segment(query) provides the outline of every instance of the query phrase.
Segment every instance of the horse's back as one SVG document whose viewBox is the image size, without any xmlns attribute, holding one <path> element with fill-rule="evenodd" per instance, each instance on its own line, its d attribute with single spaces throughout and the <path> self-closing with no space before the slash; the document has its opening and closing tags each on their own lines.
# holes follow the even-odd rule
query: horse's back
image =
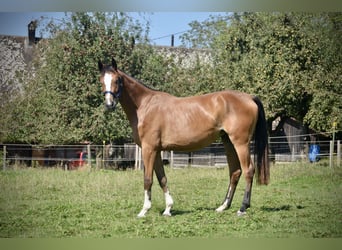
<svg viewBox="0 0 342 250">
<path fill-rule="evenodd" d="M 145 137 L 145 141 L 164 149 L 192 150 L 200 148 L 210 144 L 218 138 L 222 130 L 228 134 L 233 136 L 240 131 L 245 130 L 251 130 L 255 122 L 253 118 L 257 108 L 251 96 L 237 91 L 222 91 L 208 94 L 189 97 L 175 97 L 171 95 L 162 93 L 157 93 L 149 100 L 148 105 L 141 114 L 140 124 L 139 128 L 141 136 Z"/>
<path fill-rule="evenodd" d="M 216 122 L 217 129 L 221 131 L 225 131 L 227 133 L 231 140 L 236 140 L 236 138 L 239 138 L 239 143 L 249 143 L 253 134 L 258 117 L 258 107 L 253 99 L 252 95 L 242 92 L 231 90 L 225 90 L 204 95 L 199 97 L 199 99 L 202 99 L 206 106 L 211 107 L 210 110 Z"/>
</svg>

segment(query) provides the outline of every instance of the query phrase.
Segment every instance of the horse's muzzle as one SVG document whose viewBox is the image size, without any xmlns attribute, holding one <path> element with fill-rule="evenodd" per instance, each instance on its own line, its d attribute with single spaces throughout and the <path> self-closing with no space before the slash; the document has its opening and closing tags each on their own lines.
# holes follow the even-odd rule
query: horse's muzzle
<svg viewBox="0 0 342 250">
<path fill-rule="evenodd" d="M 108 104 L 103 105 L 105 106 L 105 110 L 108 111 L 114 111 L 115 110 L 115 106 L 114 103 L 110 105 Z"/>
<path fill-rule="evenodd" d="M 108 111 L 115 111 L 117 104 L 117 103 L 118 102 L 114 101 L 110 103 L 107 103 L 107 102 L 103 105 L 105 106 L 105 110 Z"/>
</svg>

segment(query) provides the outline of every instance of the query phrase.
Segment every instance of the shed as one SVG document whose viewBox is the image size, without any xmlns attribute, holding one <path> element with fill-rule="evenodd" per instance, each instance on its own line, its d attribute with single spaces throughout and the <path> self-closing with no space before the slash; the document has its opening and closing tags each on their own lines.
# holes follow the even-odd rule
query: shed
<svg viewBox="0 0 342 250">
<path fill-rule="evenodd" d="M 277 162 L 282 161 L 293 161 L 302 160 L 307 157 L 308 147 L 308 142 L 310 141 L 310 137 L 308 135 L 308 128 L 301 123 L 295 119 L 290 117 L 277 117 L 272 123 L 272 130 L 270 136 L 270 148 L 272 160 Z"/>
</svg>

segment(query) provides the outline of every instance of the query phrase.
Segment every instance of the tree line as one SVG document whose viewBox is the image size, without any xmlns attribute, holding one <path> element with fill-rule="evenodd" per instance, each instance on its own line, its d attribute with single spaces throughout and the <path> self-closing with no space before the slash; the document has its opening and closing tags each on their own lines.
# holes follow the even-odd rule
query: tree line
<svg viewBox="0 0 342 250">
<path fill-rule="evenodd" d="M 49 23 L 46 27 L 52 38 L 38 42 L 34 59 L 29 65 L 30 69 L 23 79 L 24 91 L 16 93 L 1 110 L 1 122 L 0 141 L 52 144 L 61 143 L 78 143 L 86 141 L 97 143 L 112 141 L 118 143 L 131 140 L 131 131 L 121 108 L 113 112 L 105 112 L 103 108 L 103 98 L 98 78 L 97 60 L 111 61 L 112 56 L 116 58 L 119 68 L 149 86 L 179 96 L 196 95 L 226 89 L 235 89 L 259 96 L 263 101 L 269 123 L 276 117 L 292 117 L 318 131 L 331 131 L 333 123 L 337 124 L 337 130 L 341 130 L 342 120 L 341 48 L 342 34 L 342 13 L 228 13 L 223 16 L 213 16 L 202 22 L 194 21 L 189 24 L 191 29 L 181 36 L 183 47 L 211 49 L 213 57 L 212 62 L 208 63 L 198 60 L 189 68 L 182 68 L 175 58 L 162 56 L 155 51 L 148 38 L 149 24 L 136 21 L 126 13 L 71 13 L 59 24 Z"/>
</svg>

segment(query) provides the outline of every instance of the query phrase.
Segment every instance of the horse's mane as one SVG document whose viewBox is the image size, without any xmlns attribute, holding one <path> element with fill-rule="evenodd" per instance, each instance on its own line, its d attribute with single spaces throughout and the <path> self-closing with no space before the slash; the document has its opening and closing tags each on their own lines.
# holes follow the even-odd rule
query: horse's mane
<svg viewBox="0 0 342 250">
<path fill-rule="evenodd" d="M 140 80 L 137 79 L 128 74 L 121 70 L 118 71 L 121 73 L 132 80 L 133 81 L 134 81 L 150 90 L 155 91 L 159 91 L 160 93 L 160 90 L 156 89 L 153 88 L 147 85 Z"/>
</svg>

